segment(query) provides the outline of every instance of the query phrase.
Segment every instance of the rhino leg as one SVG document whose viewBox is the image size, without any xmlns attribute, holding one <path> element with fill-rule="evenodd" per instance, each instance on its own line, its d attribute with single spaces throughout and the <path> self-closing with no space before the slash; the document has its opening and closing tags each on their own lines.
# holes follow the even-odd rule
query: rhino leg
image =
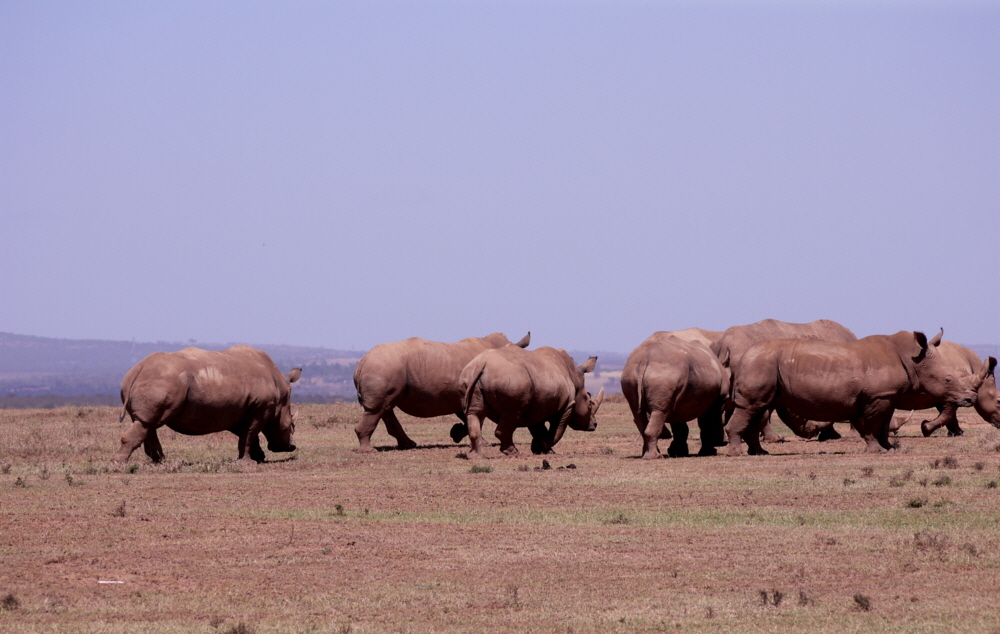
<svg viewBox="0 0 1000 634">
<path fill-rule="evenodd" d="M 549 454 L 554 453 L 549 444 L 549 440 L 551 437 L 551 432 L 546 426 L 545 422 L 528 427 L 532 437 L 531 449 L 532 453 L 536 455 Z"/>
<path fill-rule="evenodd" d="M 689 451 L 687 441 L 689 430 L 689 426 L 687 422 L 678 422 L 671 424 L 674 434 L 674 439 L 668 448 L 668 455 L 672 457 L 685 457 L 689 456 Z"/>
<path fill-rule="evenodd" d="M 698 419 L 698 424 L 700 432 L 701 446 L 698 455 L 703 456 L 713 456 L 717 453 L 715 447 L 726 445 L 722 423 L 722 411 L 724 404 L 724 399 L 717 399 Z"/>
<path fill-rule="evenodd" d="M 375 451 L 371 444 L 371 437 L 375 430 L 380 419 L 382 418 L 383 412 L 377 412 L 365 410 L 355 428 L 355 432 L 358 438 L 359 444 L 358 452 L 365 453 L 369 453 Z"/>
<path fill-rule="evenodd" d="M 953 404 L 946 404 L 938 407 L 939 415 L 931 421 L 923 421 L 921 425 L 921 431 L 925 437 L 929 436 L 943 426 L 947 428 L 948 432 L 948 436 L 960 436 L 964 434 L 964 430 L 959 426 L 957 418 L 957 406 Z"/>
<path fill-rule="evenodd" d="M 879 401 L 866 407 L 864 416 L 859 420 L 851 422 L 865 442 L 867 453 L 885 453 L 893 448 L 888 439 L 890 425 L 894 409 L 891 403 Z"/>
<path fill-rule="evenodd" d="M 642 432 L 643 446 L 642 458 L 647 460 L 663 458 L 658 448 L 658 442 L 665 427 L 666 415 L 661 411 L 655 410 L 649 414 L 648 422 Z"/>
<path fill-rule="evenodd" d="M 463 412 L 457 412 L 456 416 L 462 421 L 453 425 L 450 431 L 450 436 L 455 444 L 462 441 L 468 434 L 468 429 L 467 420 Z"/>
<path fill-rule="evenodd" d="M 157 430 L 154 428 L 148 430 L 146 437 L 143 443 L 144 451 L 154 463 L 160 463 L 164 458 L 164 454 L 157 434 Z"/>
<path fill-rule="evenodd" d="M 495 432 L 495 436 L 500 442 L 500 446 L 501 452 L 508 456 L 516 456 L 520 453 L 513 441 L 513 433 L 516 427 L 508 420 L 502 418 L 497 425 Z"/>
<path fill-rule="evenodd" d="M 127 462 L 132 453 L 145 441 L 150 431 L 141 421 L 135 421 L 125 433 L 121 436 L 121 445 L 119 449 L 112 458 L 113 461 L 122 463 Z"/>
<path fill-rule="evenodd" d="M 478 415 L 474 413 L 468 413 L 468 431 L 470 442 L 469 458 L 484 458 L 483 452 L 485 443 L 482 437 L 482 418 Z"/>
<path fill-rule="evenodd" d="M 772 410 L 769 410 L 764 416 L 764 426 L 760 433 L 761 439 L 767 443 L 780 443 L 785 441 L 784 437 L 776 433 L 773 429 L 771 423 L 771 418 Z"/>
<path fill-rule="evenodd" d="M 726 431 L 729 437 L 729 447 L 726 455 L 733 456 L 743 455 L 742 443 L 746 442 L 748 448 L 747 452 L 751 455 L 769 455 L 760 444 L 760 431 L 764 423 L 763 417 L 767 410 L 755 412 L 736 406 L 726 426 Z"/>
<path fill-rule="evenodd" d="M 248 454 L 250 459 L 258 463 L 263 463 L 266 457 L 260 443 L 259 435 L 253 433 L 248 439 Z"/>
<path fill-rule="evenodd" d="M 417 447 L 417 443 L 408 437 L 398 420 L 393 410 L 391 409 L 384 414 L 382 418 L 389 434 L 397 440 L 398 449 L 407 450 Z"/>
</svg>

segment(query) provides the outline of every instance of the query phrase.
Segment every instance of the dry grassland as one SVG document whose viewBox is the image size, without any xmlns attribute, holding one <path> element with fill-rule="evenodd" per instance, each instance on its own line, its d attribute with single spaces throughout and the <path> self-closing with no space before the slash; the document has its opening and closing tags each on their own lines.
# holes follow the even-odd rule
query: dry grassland
<svg viewBox="0 0 1000 634">
<path fill-rule="evenodd" d="M 505 458 L 492 446 L 490 459 L 474 463 L 457 456 L 468 447 L 451 445 L 447 433 L 455 418 L 401 421 L 422 449 L 356 455 L 353 427 L 361 412 L 356 405 L 300 405 L 296 455 L 258 466 L 235 463 L 236 439 L 227 433 L 193 439 L 161 431 L 166 462 L 153 466 L 139 450 L 125 467 L 108 463 L 123 429 L 116 408 L 0 411 L 0 628 L 4 632 L 193 632 L 231 634 L 279 632 L 882 632 L 999 632 L 997 594 L 1000 587 L 1000 433 L 963 409 L 964 438 L 922 438 L 916 421 L 901 429 L 901 450 L 894 455 L 866 456 L 860 439 L 774 444 L 768 457 L 637 460 L 641 444 L 624 402 L 605 404 L 596 433 L 567 432 L 547 471 L 528 451 L 528 433 L 519 429 L 520 458 Z M 374 440 L 388 449 L 391 440 L 381 427 Z"/>
</svg>

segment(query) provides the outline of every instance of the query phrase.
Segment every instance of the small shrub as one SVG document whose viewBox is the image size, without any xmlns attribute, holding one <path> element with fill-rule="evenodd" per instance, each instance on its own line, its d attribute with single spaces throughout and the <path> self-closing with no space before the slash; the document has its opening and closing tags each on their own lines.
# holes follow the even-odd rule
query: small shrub
<svg viewBox="0 0 1000 634">
<path fill-rule="evenodd" d="M 17 610 L 20 606 L 20 602 L 13 593 L 8 593 L 0 602 L 0 610 L 7 611 Z"/>
<path fill-rule="evenodd" d="M 761 600 L 761 604 L 765 606 L 770 604 L 776 607 L 780 606 L 785 596 L 783 592 L 773 588 L 770 592 L 766 590 L 760 590 L 759 595 Z"/>
<path fill-rule="evenodd" d="M 998 484 L 996 480 L 992 480 L 986 484 L 986 488 L 990 489 L 994 489 L 998 488 Z"/>
<path fill-rule="evenodd" d="M 805 606 L 812 605 L 813 601 L 803 590 L 799 590 L 798 595 L 798 606 Z"/>
<path fill-rule="evenodd" d="M 849 478 L 845 478 L 843 481 L 843 485 L 845 486 L 849 486 L 855 484 L 855 480 Z"/>
<path fill-rule="evenodd" d="M 614 516 L 604 522 L 605 524 L 618 525 L 624 525 L 630 523 L 629 517 L 620 512 Z"/>
<path fill-rule="evenodd" d="M 27 484 L 25 480 L 20 476 L 18 476 L 14 482 L 14 486 L 18 488 L 26 488 Z"/>
<path fill-rule="evenodd" d="M 814 472 L 810 472 L 807 477 L 812 481 L 815 481 L 817 478 L 816 474 Z"/>
<path fill-rule="evenodd" d="M 952 504 L 951 500 L 944 499 L 940 499 L 942 500 L 935 501 L 931 506 L 935 508 L 941 508 Z"/>
<path fill-rule="evenodd" d="M 705 617 L 706 619 L 710 619 L 714 618 L 714 610 L 711 606 L 707 606 L 705 609 Z"/>
<path fill-rule="evenodd" d="M 920 508 L 926 505 L 928 501 L 922 498 L 912 498 L 907 502 L 906 506 L 909 508 Z"/>
<path fill-rule="evenodd" d="M 41 471 L 39 475 L 40 479 L 45 480 L 47 480 L 50 476 L 49 472 L 47 468 L 47 464 L 43 466 Z"/>
<path fill-rule="evenodd" d="M 530 466 L 526 464 L 521 464 L 523 465 L 519 465 L 517 469 L 518 471 L 527 472 L 531 470 Z"/>
<path fill-rule="evenodd" d="M 917 550 L 926 551 L 933 551 L 942 552 L 947 548 L 948 536 L 942 533 L 936 533 L 929 531 L 920 531 L 914 534 L 914 546 Z"/>
<path fill-rule="evenodd" d="M 952 482 L 950 476 L 941 476 L 932 482 L 933 485 L 939 487 L 945 486 L 949 486 Z"/>
<path fill-rule="evenodd" d="M 0 463 L 0 473 L 5 474 L 3 475 L 9 474 L 10 471 L 12 467 L 11 463 L 3 462 L 5 463 Z"/>
<path fill-rule="evenodd" d="M 973 469 L 976 471 L 981 471 L 985 468 L 986 464 L 985 462 L 979 461 L 975 463 L 974 462 Z"/>
<path fill-rule="evenodd" d="M 957 459 L 953 456 L 947 456 L 943 458 L 941 463 L 944 468 L 953 469 L 958 468 L 959 464 Z"/>
<path fill-rule="evenodd" d="M 126 500 L 122 500 L 121 504 L 119 505 L 112 511 L 111 515 L 115 517 L 126 517 Z"/>
<path fill-rule="evenodd" d="M 939 468 L 941 463 L 941 459 L 937 458 L 930 463 L 930 468 L 935 469 Z"/>
<path fill-rule="evenodd" d="M 613 455 L 614 451 L 612 447 L 606 446 L 599 448 L 599 453 L 602 455 Z"/>
<path fill-rule="evenodd" d="M 466 452 L 461 452 L 457 454 L 456 454 L 455 458 L 458 459 L 464 460 L 468 460 L 468 456 Z"/>
<path fill-rule="evenodd" d="M 338 503 L 339 504 L 335 504 L 335 515 L 340 516 L 345 516 L 345 511 L 343 505 Z"/>
<path fill-rule="evenodd" d="M 922 478 L 919 482 L 920 486 L 925 487 L 927 486 L 928 482 L 928 478 Z"/>
<path fill-rule="evenodd" d="M 237 624 L 226 630 L 225 634 L 256 634 L 256 627 L 252 625 L 246 624 L 241 621 Z"/>
<path fill-rule="evenodd" d="M 139 469 L 140 468 L 138 464 L 133 463 L 127 466 L 126 471 L 131 474 L 132 474 L 136 473 Z"/>
<path fill-rule="evenodd" d="M 862 476 L 865 477 L 870 477 L 873 475 L 874 471 L 873 467 L 869 466 L 866 466 L 861 469 Z"/>
<path fill-rule="evenodd" d="M 213 617 L 209 622 L 210 626 L 217 629 L 220 626 L 225 622 L 225 619 L 221 617 Z"/>
<path fill-rule="evenodd" d="M 975 557 L 980 557 L 981 552 L 976 546 L 970 543 L 964 543 L 960 548 L 961 551 L 967 552 L 970 556 Z"/>
<path fill-rule="evenodd" d="M 492 466 L 486 465 L 482 465 L 474 464 L 470 469 L 470 473 L 478 474 L 479 473 L 491 473 L 493 470 Z"/>
<path fill-rule="evenodd" d="M 861 611 L 867 612 L 871 610 L 871 601 L 869 597 L 860 593 L 856 593 L 853 597 L 854 602 L 856 607 Z"/>
</svg>

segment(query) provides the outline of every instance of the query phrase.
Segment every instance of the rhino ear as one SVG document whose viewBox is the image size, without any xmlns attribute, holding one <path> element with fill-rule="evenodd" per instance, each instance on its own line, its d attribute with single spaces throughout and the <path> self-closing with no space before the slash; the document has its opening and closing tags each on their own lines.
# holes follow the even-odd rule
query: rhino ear
<svg viewBox="0 0 1000 634">
<path fill-rule="evenodd" d="M 597 358 L 598 357 L 594 356 L 589 358 L 586 362 L 578 366 L 578 370 L 585 374 L 593 371 L 596 365 Z"/>
<path fill-rule="evenodd" d="M 289 384 L 295 383 L 301 376 L 302 368 L 294 368 L 284 376 Z"/>
<path fill-rule="evenodd" d="M 526 348 L 530 343 L 530 330 L 522 339 L 518 341 L 515 345 L 521 348 Z"/>
<path fill-rule="evenodd" d="M 729 368 L 731 361 L 731 350 L 727 349 L 725 355 L 724 359 L 721 360 L 721 363 L 724 368 Z"/>
<path fill-rule="evenodd" d="M 939 332 L 934 338 L 930 340 L 929 344 L 932 346 L 937 347 L 939 346 L 942 340 L 943 336 L 943 326 Z"/>
</svg>

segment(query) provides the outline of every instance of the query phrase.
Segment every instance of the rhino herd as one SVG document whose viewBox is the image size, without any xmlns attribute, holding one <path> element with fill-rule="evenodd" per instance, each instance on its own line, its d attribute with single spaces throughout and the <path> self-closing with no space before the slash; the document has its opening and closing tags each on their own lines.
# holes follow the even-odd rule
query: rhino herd
<svg viewBox="0 0 1000 634">
<path fill-rule="evenodd" d="M 937 407 L 939 416 L 920 425 L 925 436 L 944 425 L 952 436 L 961 434 L 956 408 L 974 406 L 982 418 L 1000 429 L 1000 411 L 992 356 L 983 363 L 970 349 L 942 340 L 943 331 L 929 340 L 923 333 L 906 331 L 857 339 L 849 329 L 827 319 L 799 325 L 770 319 L 720 332 L 695 329 L 656 332 L 631 353 L 621 374 L 622 390 L 641 438 L 643 459 L 661 458 L 659 439 L 671 439 L 667 455 L 688 456 L 688 421 L 697 420 L 700 432 L 700 455 L 714 455 L 724 445 L 727 455 L 767 454 L 761 443 L 777 439 L 768 424 L 773 411 L 799 437 L 837 438 L 834 423 L 849 423 L 863 438 L 868 452 L 888 452 L 894 411 Z M 419 419 L 454 414 L 461 421 L 450 428 L 453 442 L 469 437 L 471 459 L 485 456 L 484 423 L 488 419 L 496 423 L 495 434 L 505 455 L 515 455 L 514 430 L 527 427 L 533 454 L 549 453 L 568 429 L 594 431 L 604 392 L 592 397 L 584 388 L 584 375 L 596 368 L 596 356 L 578 366 L 564 350 L 547 347 L 529 350 L 530 333 L 515 344 L 499 333 L 452 343 L 433 342 L 417 338 L 375 346 L 358 362 L 353 378 L 363 413 L 355 429 L 361 452 L 372 452 L 371 437 L 381 420 L 402 450 L 416 447 L 395 414 L 396 408 Z M 113 460 L 125 462 L 140 444 L 156 463 L 164 457 L 156 432 L 162 425 L 189 436 L 228 430 L 238 437 L 239 459 L 265 460 L 258 435 L 264 433 L 270 451 L 293 451 L 294 420 L 290 403 L 291 384 L 300 378 L 301 368 L 283 375 L 266 353 L 244 345 L 222 351 L 186 350 L 149 355 L 126 374 L 122 384 L 122 417 L 133 420 Z"/>
</svg>

